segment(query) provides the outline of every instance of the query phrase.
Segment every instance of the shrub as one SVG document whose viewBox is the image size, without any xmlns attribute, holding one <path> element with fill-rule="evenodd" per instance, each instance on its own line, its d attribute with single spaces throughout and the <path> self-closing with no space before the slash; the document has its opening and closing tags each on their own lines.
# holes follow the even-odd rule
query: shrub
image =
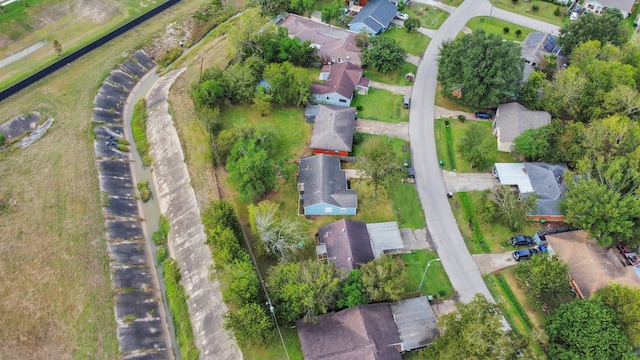
<svg viewBox="0 0 640 360">
<path fill-rule="evenodd" d="M 4 133 L 0 133 L 0 146 L 4 146 L 6 142 L 6 137 Z"/>
<path fill-rule="evenodd" d="M 539 5 L 535 4 L 533 5 L 532 6 L 532 10 L 534 11 L 538 11 L 539 9 Z"/>
<path fill-rule="evenodd" d="M 460 122 L 464 122 L 466 119 L 465 115 L 461 114 L 457 116 L 457 117 Z"/>
<path fill-rule="evenodd" d="M 510 30 L 509 27 L 505 27 L 504 26 L 503 31 L 504 34 L 508 34 Z"/>
<path fill-rule="evenodd" d="M 353 145 L 357 145 L 363 142 L 364 138 L 364 134 L 360 132 L 356 131 L 355 131 L 353 135 Z"/>
<path fill-rule="evenodd" d="M 554 15 L 556 16 L 560 16 L 560 7 L 557 7 L 554 11 Z"/>
<path fill-rule="evenodd" d="M 156 250 L 156 259 L 157 263 L 162 264 L 168 257 L 168 250 L 167 246 L 163 245 L 160 245 Z"/>
<path fill-rule="evenodd" d="M 514 4 L 517 4 L 518 0 L 512 0 L 513 5 Z"/>
<path fill-rule="evenodd" d="M 148 166 L 152 163 L 152 157 L 148 154 L 149 150 L 149 145 L 146 134 L 146 123 L 147 119 L 146 108 L 146 99 L 141 99 L 134 107 L 131 124 L 132 128 L 133 139 L 136 144 L 136 148 L 139 154 L 142 158 L 143 165 Z"/>
<path fill-rule="evenodd" d="M 149 184 L 147 180 L 145 180 L 138 182 L 137 187 L 137 188 L 140 194 L 140 198 L 144 201 L 142 202 L 147 202 L 151 197 L 151 191 L 149 187 Z"/>
<path fill-rule="evenodd" d="M 356 108 L 357 111 L 361 111 L 363 110 L 363 106 L 361 105 L 357 105 Z"/>
<path fill-rule="evenodd" d="M 177 263 L 172 259 L 167 259 L 163 264 L 163 276 L 166 287 L 167 300 L 173 319 L 177 341 L 183 359 L 199 359 L 199 351 L 196 345 L 190 320 L 188 308 L 186 301 L 187 299 L 184 288 L 180 283 L 181 277 Z"/>
<path fill-rule="evenodd" d="M 181 48 L 175 48 L 173 49 L 167 50 L 164 54 L 159 57 L 158 62 L 162 67 L 166 67 L 167 66 L 182 55 L 183 49 Z"/>
<path fill-rule="evenodd" d="M 167 243 L 168 235 L 170 230 L 170 226 L 167 218 L 163 216 L 160 216 L 159 225 L 159 229 L 153 233 L 153 239 L 155 246 L 159 246 L 163 245 Z"/>
<path fill-rule="evenodd" d="M 522 34 L 522 30 L 519 29 L 515 31 L 515 33 L 516 37 L 520 37 Z"/>
</svg>

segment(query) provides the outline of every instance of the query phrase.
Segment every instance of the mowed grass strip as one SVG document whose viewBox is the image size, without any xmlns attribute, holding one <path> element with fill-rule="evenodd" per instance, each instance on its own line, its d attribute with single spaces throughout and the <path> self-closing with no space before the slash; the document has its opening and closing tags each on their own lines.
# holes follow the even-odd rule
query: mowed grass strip
<svg viewBox="0 0 640 360">
<path fill-rule="evenodd" d="M 358 110 L 358 117 L 362 119 L 382 121 L 392 123 L 409 122 L 409 110 L 402 108 L 403 95 L 395 94 L 388 91 L 374 88 L 370 88 L 367 95 L 357 95 L 350 105 L 354 107 L 362 106 L 362 110 Z"/>
<path fill-rule="evenodd" d="M 390 37 L 397 41 L 402 48 L 406 50 L 408 54 L 419 56 L 423 55 L 431 39 L 417 31 L 408 32 L 403 28 L 393 28 L 384 32 L 382 36 Z"/>
<path fill-rule="evenodd" d="M 564 16 L 567 10 L 567 6 L 562 6 L 540 0 L 523 1 L 501 0 L 493 0 L 492 2 L 494 6 L 522 15 L 559 26 L 561 26 L 569 21 L 568 16 Z M 555 16 L 553 13 L 558 6 L 560 9 L 560 16 Z M 538 6 L 539 10 L 535 11 L 533 9 L 534 4 Z"/>
<path fill-rule="evenodd" d="M 472 30 L 475 31 L 482 29 L 487 33 L 500 35 L 506 40 L 511 40 L 519 42 L 523 41 L 530 32 L 535 32 L 535 30 L 498 19 L 486 17 L 475 17 L 467 22 L 466 26 Z M 522 32 L 519 36 L 515 34 L 518 29 Z M 504 33 L 504 29 L 505 27 L 509 29 L 509 33 Z"/>
<path fill-rule="evenodd" d="M 399 255 L 407 266 L 406 270 L 409 278 L 407 293 L 410 294 L 417 293 L 420 287 L 419 293 L 423 295 L 431 295 L 438 299 L 447 299 L 454 295 L 455 291 L 447 275 L 441 262 L 436 260 L 438 257 L 437 253 L 424 249 L 419 250 L 414 250 L 410 253 Z M 430 260 L 431 262 L 429 266 L 425 276 L 425 269 Z M 424 275 L 424 280 L 421 288 L 419 285 Z"/>
<path fill-rule="evenodd" d="M 414 84 L 412 82 L 405 80 L 405 75 L 409 73 L 413 73 L 415 75 L 417 71 L 417 66 L 409 62 L 405 62 L 401 68 L 397 70 L 386 73 L 382 73 L 371 69 L 367 69 L 364 73 L 364 75 L 374 81 L 383 83 L 391 85 L 408 86 L 412 86 Z M 369 91 L 370 92 L 372 88 L 370 88 Z"/>
<path fill-rule="evenodd" d="M 410 3 L 406 5 L 403 11 L 412 17 L 416 17 L 420 19 L 421 23 L 421 27 L 435 30 L 439 28 L 445 20 L 449 17 L 449 13 L 443 10 L 423 4 L 410 2 Z"/>
<path fill-rule="evenodd" d="M 30 111 L 38 111 L 45 116 L 51 116 L 56 120 L 44 137 L 26 149 L 12 151 L 0 160 L 0 196 L 10 199 L 11 207 L 0 215 L 0 269 L 5 269 L 4 281 L 0 282 L 0 308 L 9 310 L 0 312 L 0 359 L 114 359 L 119 357 L 113 303 L 113 293 L 104 238 L 104 222 L 93 141 L 92 104 L 98 89 L 107 73 L 122 61 L 118 54 L 132 53 L 154 33 L 164 30 L 167 24 L 195 11 L 202 3 L 192 0 L 184 0 L 167 12 L 89 54 L 25 90 L 0 103 L 0 122 Z"/>
<path fill-rule="evenodd" d="M 399 226 L 414 229 L 421 229 L 426 227 L 425 217 L 419 200 L 417 191 L 414 185 L 407 182 L 402 183 L 394 183 L 390 185 L 391 196 L 394 209 Z"/>
</svg>

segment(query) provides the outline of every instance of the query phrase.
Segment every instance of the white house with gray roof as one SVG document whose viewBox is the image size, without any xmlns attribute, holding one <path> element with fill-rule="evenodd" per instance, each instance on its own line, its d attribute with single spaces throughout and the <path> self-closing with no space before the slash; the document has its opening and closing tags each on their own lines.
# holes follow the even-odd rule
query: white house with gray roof
<svg viewBox="0 0 640 360">
<path fill-rule="evenodd" d="M 300 159 L 298 180 L 299 202 L 299 214 L 304 215 L 355 215 L 358 203 L 356 191 L 348 189 L 346 174 L 340 167 L 340 159 L 329 155 L 320 154 Z"/>
<path fill-rule="evenodd" d="M 497 138 L 497 142 L 498 150 L 504 152 L 511 152 L 515 147 L 514 142 L 515 138 L 521 134 L 526 130 L 541 127 L 550 123 L 551 119 L 551 115 L 545 111 L 536 111 L 530 110 L 524 106 L 516 102 L 504 104 L 499 105 L 493 124 L 493 133 Z"/>
</svg>

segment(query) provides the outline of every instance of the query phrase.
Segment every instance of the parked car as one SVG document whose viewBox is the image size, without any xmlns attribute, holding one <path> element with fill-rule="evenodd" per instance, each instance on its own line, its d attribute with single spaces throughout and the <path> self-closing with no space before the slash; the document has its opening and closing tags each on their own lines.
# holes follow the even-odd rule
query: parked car
<svg viewBox="0 0 640 360">
<path fill-rule="evenodd" d="M 399 11 L 396 15 L 396 19 L 397 18 L 404 21 L 405 19 L 406 21 L 409 17 L 408 14 L 400 12 Z"/>
<path fill-rule="evenodd" d="M 518 250 L 513 252 L 513 258 L 517 261 L 530 259 L 533 255 L 537 255 L 541 252 L 534 248 L 527 248 L 529 249 Z"/>
<path fill-rule="evenodd" d="M 570 16 L 570 20 L 573 21 L 578 19 L 578 14 L 579 16 L 578 12 L 574 12 L 576 11 L 572 12 L 571 12 Z"/>
<path fill-rule="evenodd" d="M 533 245 L 534 241 L 533 237 L 524 235 L 519 235 L 512 237 L 510 240 L 511 245 L 516 247 L 521 246 L 529 246 Z"/>
<path fill-rule="evenodd" d="M 475 119 L 483 119 L 488 120 L 492 119 L 492 115 L 486 112 L 478 111 L 479 112 L 475 112 L 474 115 Z"/>
</svg>

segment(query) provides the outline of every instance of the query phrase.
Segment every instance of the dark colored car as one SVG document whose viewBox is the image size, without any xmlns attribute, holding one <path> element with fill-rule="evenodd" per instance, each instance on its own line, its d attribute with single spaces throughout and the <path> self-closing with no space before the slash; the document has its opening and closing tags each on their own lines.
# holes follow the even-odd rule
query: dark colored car
<svg viewBox="0 0 640 360">
<path fill-rule="evenodd" d="M 529 246 L 533 245 L 534 241 L 534 239 L 530 236 L 522 235 L 518 235 L 516 236 L 515 236 L 510 239 L 510 243 L 511 245 L 516 247 L 521 246 Z"/>
<path fill-rule="evenodd" d="M 486 112 L 478 111 L 479 112 L 475 112 L 474 115 L 475 119 L 483 119 L 488 120 L 492 119 L 492 115 Z"/>
<path fill-rule="evenodd" d="M 533 255 L 536 255 L 540 253 L 537 249 L 531 248 L 527 249 L 519 250 L 513 252 L 513 258 L 517 261 L 530 259 Z"/>
</svg>

